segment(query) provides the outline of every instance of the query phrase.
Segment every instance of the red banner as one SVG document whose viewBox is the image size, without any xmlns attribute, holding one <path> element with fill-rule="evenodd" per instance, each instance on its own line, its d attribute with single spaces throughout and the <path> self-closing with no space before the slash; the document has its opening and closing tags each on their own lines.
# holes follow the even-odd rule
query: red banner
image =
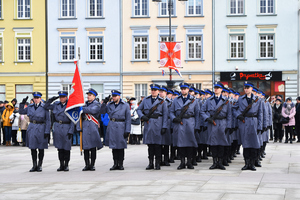
<svg viewBox="0 0 300 200">
<path fill-rule="evenodd" d="M 160 67 L 173 67 L 180 68 L 181 66 L 181 43 L 179 42 L 161 42 L 160 45 Z"/>
</svg>

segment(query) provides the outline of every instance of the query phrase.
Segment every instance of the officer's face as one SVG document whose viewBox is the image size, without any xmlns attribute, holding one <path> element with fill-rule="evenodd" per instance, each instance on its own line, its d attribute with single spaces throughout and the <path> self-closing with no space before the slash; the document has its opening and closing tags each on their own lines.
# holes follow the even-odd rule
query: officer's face
<svg viewBox="0 0 300 200">
<path fill-rule="evenodd" d="M 228 92 L 222 91 L 222 95 L 226 97 L 228 97 Z"/>
<path fill-rule="evenodd" d="M 244 91 L 247 95 L 251 94 L 253 88 L 248 86 L 246 86 L 245 88 L 244 86 Z"/>
<path fill-rule="evenodd" d="M 220 93 L 221 95 L 222 89 L 223 88 L 216 87 L 214 87 L 214 90 L 215 94 L 219 95 Z"/>
<path fill-rule="evenodd" d="M 191 96 L 195 96 L 195 92 L 193 91 L 189 91 L 189 93 Z"/>
<path fill-rule="evenodd" d="M 176 99 L 174 98 L 178 97 L 178 95 L 174 95 L 173 94 L 172 99 Z"/>
<path fill-rule="evenodd" d="M 163 98 L 167 97 L 166 96 L 166 92 L 165 91 L 161 91 L 160 89 L 159 94 L 159 96 Z"/>
<path fill-rule="evenodd" d="M 88 93 L 87 96 L 88 101 L 91 102 L 95 99 L 95 95 L 94 95 L 90 93 Z"/>
<path fill-rule="evenodd" d="M 60 102 L 64 104 L 67 100 L 67 97 L 65 96 L 60 96 Z"/>
<path fill-rule="evenodd" d="M 235 99 L 238 100 L 239 96 L 240 95 L 235 95 Z"/>
<path fill-rule="evenodd" d="M 113 95 L 112 98 L 115 103 L 116 103 L 120 100 L 120 96 L 116 95 Z"/>
<path fill-rule="evenodd" d="M 153 97 L 157 97 L 159 93 L 160 92 L 156 89 L 151 89 L 151 94 Z"/>
<path fill-rule="evenodd" d="M 173 94 L 167 94 L 167 97 L 170 99 L 172 99 Z"/>
<path fill-rule="evenodd" d="M 183 96 L 184 96 L 188 95 L 189 89 L 190 88 L 181 88 L 181 92 Z"/>
<path fill-rule="evenodd" d="M 208 93 L 206 93 L 205 96 L 206 100 L 207 99 L 212 96 Z"/>
<path fill-rule="evenodd" d="M 41 98 L 39 97 L 34 97 L 33 101 L 34 101 L 35 104 L 39 104 L 41 102 Z"/>
</svg>

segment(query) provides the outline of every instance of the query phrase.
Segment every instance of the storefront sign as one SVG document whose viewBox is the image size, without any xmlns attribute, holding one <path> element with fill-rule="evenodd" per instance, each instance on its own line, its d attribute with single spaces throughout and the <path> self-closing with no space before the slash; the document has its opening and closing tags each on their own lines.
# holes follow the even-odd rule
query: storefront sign
<svg viewBox="0 0 300 200">
<path fill-rule="evenodd" d="M 275 85 L 275 92 L 285 92 L 285 82 L 283 81 L 276 81 L 274 85 Z"/>
<path fill-rule="evenodd" d="M 280 71 L 266 71 L 262 72 L 221 72 L 221 81 L 245 81 L 249 80 L 264 81 L 281 81 L 282 79 L 282 72 Z"/>
</svg>

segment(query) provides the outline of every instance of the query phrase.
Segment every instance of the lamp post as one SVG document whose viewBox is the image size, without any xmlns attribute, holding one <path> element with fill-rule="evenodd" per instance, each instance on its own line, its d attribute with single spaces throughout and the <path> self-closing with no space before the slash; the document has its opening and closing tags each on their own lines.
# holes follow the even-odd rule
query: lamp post
<svg viewBox="0 0 300 200">
<path fill-rule="evenodd" d="M 168 5 L 169 19 L 169 36 L 168 41 L 171 42 L 172 34 L 171 22 L 172 12 L 173 5 L 173 0 L 165 0 L 168 1 Z M 176 82 L 172 80 L 172 69 L 169 69 L 169 81 L 166 81 L 167 85 L 168 88 L 172 89 L 174 87 L 175 83 Z M 159 3 L 163 1 L 161 0 L 151 0 L 154 2 L 158 2 Z M 183 2 L 185 1 L 189 1 L 187 0 L 177 0 Z M 174 0 L 175 3 L 177 1 L 175 0 Z"/>
</svg>

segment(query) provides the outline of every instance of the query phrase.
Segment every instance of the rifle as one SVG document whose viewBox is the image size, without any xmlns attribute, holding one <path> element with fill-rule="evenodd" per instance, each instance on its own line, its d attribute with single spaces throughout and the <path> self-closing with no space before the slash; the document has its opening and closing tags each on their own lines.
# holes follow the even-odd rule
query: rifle
<svg viewBox="0 0 300 200">
<path fill-rule="evenodd" d="M 182 119 L 183 117 L 183 116 L 188 109 L 190 104 L 191 104 L 195 101 L 195 97 L 193 100 L 183 107 L 182 111 L 181 112 L 178 117 L 181 119 L 181 120 L 180 124 L 183 125 Z"/>
<path fill-rule="evenodd" d="M 149 118 L 150 118 L 150 117 L 155 111 L 158 107 L 159 105 L 163 104 L 165 100 L 162 100 L 162 101 L 158 103 L 150 109 L 149 113 L 146 115 L 145 116 Z M 147 124 L 149 124 L 149 121 L 147 121 Z"/>
<path fill-rule="evenodd" d="M 224 106 L 228 104 L 229 102 L 228 98 L 226 101 L 226 102 L 223 103 L 217 110 L 211 118 L 212 118 L 214 126 L 216 126 L 216 124 L 214 120 L 215 120 L 215 119 L 219 114 L 222 110 Z"/>
<path fill-rule="evenodd" d="M 252 100 L 252 101 L 246 108 L 242 113 L 241 115 L 244 117 L 247 113 L 252 107 L 253 103 L 256 103 L 259 99 L 257 96 L 255 100 Z M 245 123 L 245 119 L 241 122 Z"/>
</svg>

